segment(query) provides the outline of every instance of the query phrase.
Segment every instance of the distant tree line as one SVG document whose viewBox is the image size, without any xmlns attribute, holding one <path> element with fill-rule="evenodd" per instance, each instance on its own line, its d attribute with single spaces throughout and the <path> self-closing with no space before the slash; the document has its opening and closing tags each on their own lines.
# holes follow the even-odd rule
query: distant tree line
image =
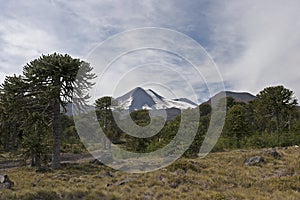
<svg viewBox="0 0 300 200">
<path fill-rule="evenodd" d="M 227 112 L 222 133 L 213 151 L 218 151 L 226 149 L 241 148 L 258 148 L 265 147 L 286 146 L 300 144 L 300 112 L 297 106 L 297 101 L 292 91 L 280 85 L 265 88 L 257 94 L 255 100 L 247 103 L 241 102 L 237 102 L 230 96 L 226 97 L 226 106 Z M 136 152 L 150 152 L 166 146 L 174 138 L 178 131 L 181 120 L 181 114 L 172 120 L 166 122 L 165 126 L 159 133 L 152 137 L 148 138 L 136 138 L 124 133 L 115 124 L 110 109 L 106 109 L 111 105 L 107 102 L 113 101 L 112 97 L 104 97 L 97 100 L 97 107 L 98 112 L 106 112 L 107 118 L 99 118 L 102 124 L 106 123 L 111 124 L 105 129 L 110 137 L 113 137 L 113 141 L 125 149 Z M 189 157 L 193 157 L 197 156 L 200 147 L 206 135 L 210 122 L 212 109 L 210 103 L 204 103 L 196 108 L 200 111 L 199 125 L 197 133 L 192 144 L 184 155 Z M 135 123 L 141 126 L 147 126 L 150 122 L 149 111 L 145 110 L 141 110 L 131 112 L 130 116 Z M 196 116 L 190 114 L 191 119 L 185 127 L 191 126 L 195 121 L 191 120 Z M 189 135 L 190 129 L 186 128 L 186 135 Z M 185 114 L 189 115 L 189 110 L 183 110 Z M 152 120 L 162 120 L 154 117 Z"/>
</svg>

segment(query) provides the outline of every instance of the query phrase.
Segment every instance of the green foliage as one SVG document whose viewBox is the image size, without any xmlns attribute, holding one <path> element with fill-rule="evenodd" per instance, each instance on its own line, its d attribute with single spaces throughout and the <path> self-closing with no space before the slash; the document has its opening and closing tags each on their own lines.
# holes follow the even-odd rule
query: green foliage
<svg viewBox="0 0 300 200">
<path fill-rule="evenodd" d="M 210 114 L 212 109 L 210 104 L 206 103 L 202 103 L 204 104 L 199 105 L 200 116 L 206 116 Z"/>
<path fill-rule="evenodd" d="M 35 112 L 36 113 L 30 113 L 28 114 L 26 122 L 23 124 L 21 128 L 23 132 L 22 137 L 22 156 L 23 154 L 25 160 L 29 158 L 31 159 L 31 166 L 41 167 L 42 161 L 43 160 L 46 165 L 48 161 L 47 156 L 50 152 L 50 130 L 45 120 L 43 115 Z"/>
<path fill-rule="evenodd" d="M 32 155 L 42 153 L 37 146 L 44 143 L 40 139 L 33 127 L 39 126 L 43 133 L 42 125 L 38 123 L 43 123 L 45 127 L 52 127 L 53 154 L 52 167 L 58 169 L 60 161 L 60 149 L 62 128 L 61 121 L 61 107 L 65 108 L 66 104 L 72 100 L 73 93 L 78 96 L 73 103 L 80 104 L 84 104 L 88 98 L 84 92 L 94 84 L 89 81 L 95 77 L 95 74 L 91 73 L 92 69 L 89 64 L 78 59 L 74 59 L 70 56 L 55 53 L 50 55 L 43 55 L 39 58 L 32 61 L 23 68 L 23 76 L 16 76 L 7 77 L 1 87 L 1 92 L 0 99 L 1 105 L 5 105 L 1 119 L 1 128 L 5 129 L 13 125 L 15 130 L 12 135 L 12 140 L 16 140 L 16 135 L 21 129 L 26 132 L 23 143 L 23 148 Z M 40 114 L 38 119 L 30 124 L 31 117 L 37 117 L 36 113 Z M 30 138 L 28 141 L 25 138 Z"/>
<path fill-rule="evenodd" d="M 0 147 L 6 151 L 21 149 L 26 158 L 31 158 L 33 164 L 39 167 L 43 156 L 49 154 L 50 150 L 49 145 L 52 144 L 53 162 L 54 169 L 59 166 L 60 145 L 64 152 L 80 153 L 85 150 L 78 135 L 72 118 L 61 114 L 61 108 L 65 108 L 66 104 L 71 101 L 72 95 L 77 95 L 73 103 L 80 106 L 84 106 L 89 97 L 84 93 L 94 84 L 90 81 L 95 77 L 89 64 L 70 56 L 55 53 L 50 55 L 43 55 L 27 64 L 24 68 L 22 76 L 8 76 L 0 88 Z M 213 151 L 218 151 L 227 149 L 242 148 L 286 146 L 300 144 L 300 113 L 296 108 L 297 102 L 292 91 L 282 86 L 264 88 L 253 102 L 247 103 L 236 102 L 232 97 L 227 97 L 219 102 L 219 107 L 225 104 L 227 112 L 224 129 Z M 84 126 L 91 125 L 92 127 L 81 127 L 88 131 L 90 130 L 89 135 L 84 138 L 85 142 L 92 144 L 89 149 L 99 147 L 99 142 L 95 138 L 100 139 L 103 147 L 111 149 L 111 142 L 118 145 L 124 149 L 135 152 L 151 152 L 164 147 L 173 141 L 180 147 L 189 141 L 193 141 L 183 156 L 191 158 L 196 157 L 203 142 L 210 124 L 220 124 L 223 114 L 216 112 L 212 118 L 212 109 L 209 103 L 201 104 L 198 108 L 184 110 L 181 115 L 172 120 L 167 121 L 162 129 L 154 136 L 147 138 L 135 138 L 122 131 L 116 123 L 114 117 L 122 118 L 113 108 L 118 102 L 111 97 L 107 96 L 95 100 L 97 120 L 91 120 L 87 124 L 84 118 L 78 119 L 78 126 Z M 136 125 L 145 127 L 151 123 L 155 125 L 162 119 L 157 117 L 150 118 L 149 111 L 145 110 L 131 112 L 126 118 L 133 120 Z M 106 141 L 105 137 L 100 137 L 101 128 L 110 141 Z M 176 137 L 179 130 L 184 134 L 180 137 Z M 196 136 L 192 134 L 194 129 L 197 129 Z M 200 110 L 200 117 L 194 114 Z M 95 132 L 94 127 L 99 127 Z M 218 132 L 221 130 L 212 130 Z"/>
<path fill-rule="evenodd" d="M 233 105 L 228 112 L 226 117 L 224 129 L 224 133 L 229 136 L 233 136 L 235 137 L 237 142 L 236 141 L 237 148 L 240 148 L 240 144 L 242 139 L 247 135 L 250 133 L 250 125 L 249 120 L 247 117 L 247 112 L 244 106 L 240 105 Z"/>
<path fill-rule="evenodd" d="M 106 96 L 96 100 L 95 104 L 96 108 L 96 113 L 99 123 L 100 126 L 103 131 L 108 138 L 110 141 L 108 141 L 107 142 L 105 138 L 101 138 L 104 149 L 106 149 L 106 147 L 110 148 L 110 142 L 111 141 L 114 143 L 119 143 L 120 141 L 120 136 L 122 132 L 118 127 L 114 119 L 114 116 L 112 112 L 112 107 L 117 105 L 117 101 L 113 98 L 108 96 Z"/>
<path fill-rule="evenodd" d="M 147 110 L 136 110 L 138 111 L 134 111 L 130 113 L 131 119 L 138 125 L 144 127 L 150 124 L 150 120 L 149 111 Z"/>
<path fill-rule="evenodd" d="M 85 91 L 93 86 L 93 83 L 89 81 L 95 77 L 95 74 L 91 73 L 93 68 L 87 63 L 78 59 L 74 59 L 70 56 L 55 53 L 50 55 L 43 55 L 39 58 L 32 61 L 25 66 L 23 70 L 23 73 L 25 77 L 24 81 L 28 84 L 30 91 L 29 89 L 28 95 L 36 98 L 45 105 L 44 109 L 50 113 L 52 126 L 53 140 L 53 153 L 52 168 L 60 168 L 60 163 L 61 127 L 61 106 L 65 109 L 66 104 L 74 99 L 73 103 L 83 105 L 90 96 L 85 95 Z M 75 93 L 76 98 L 72 98 Z"/>
<path fill-rule="evenodd" d="M 295 111 L 295 106 L 297 105 L 297 101 L 293 95 L 293 91 L 290 90 L 281 86 L 276 86 L 272 87 L 268 87 L 263 90 L 259 92 L 254 102 L 255 107 L 254 111 L 255 111 L 257 121 L 260 126 L 261 131 L 263 131 L 272 124 L 271 121 L 274 120 L 277 133 L 279 134 L 282 129 L 283 131 L 287 123 L 289 123 L 291 114 Z"/>
</svg>

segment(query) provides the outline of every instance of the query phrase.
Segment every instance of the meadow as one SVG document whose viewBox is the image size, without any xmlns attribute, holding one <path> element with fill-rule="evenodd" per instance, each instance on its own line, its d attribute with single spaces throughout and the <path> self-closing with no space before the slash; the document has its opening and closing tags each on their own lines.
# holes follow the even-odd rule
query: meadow
<svg viewBox="0 0 300 200">
<path fill-rule="evenodd" d="M 6 173 L 15 184 L 12 189 L 0 190 L 0 199 L 40 199 L 44 200 L 51 199 L 154 199 L 207 199 L 211 200 L 242 199 L 288 199 L 286 200 L 300 199 L 300 148 L 293 146 L 294 147 L 277 148 L 276 150 L 280 155 L 278 158 L 269 153 L 271 149 L 241 150 L 235 150 L 212 153 L 203 158 L 190 159 L 182 158 L 166 168 L 161 169 L 157 171 L 147 173 L 133 174 L 124 172 L 116 171 L 103 165 L 96 164 L 87 159 L 63 163 L 60 170 L 38 172 L 33 168 L 26 166 L 2 170 L 2 173 Z M 248 166 L 244 165 L 244 161 L 248 158 L 253 156 L 261 156 L 265 161 L 253 166 Z"/>
</svg>

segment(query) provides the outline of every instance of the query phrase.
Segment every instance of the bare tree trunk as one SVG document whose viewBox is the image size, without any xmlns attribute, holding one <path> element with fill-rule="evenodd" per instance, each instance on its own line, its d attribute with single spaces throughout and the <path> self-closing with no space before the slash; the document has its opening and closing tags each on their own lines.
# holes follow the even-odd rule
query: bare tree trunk
<svg viewBox="0 0 300 200">
<path fill-rule="evenodd" d="M 35 155 L 35 167 L 37 168 L 41 168 L 41 156 L 39 153 Z"/>
<path fill-rule="evenodd" d="M 105 151 L 107 148 L 107 144 L 106 146 L 107 140 L 106 142 L 105 134 L 107 134 L 107 110 L 105 109 L 104 124 L 104 134 L 105 132 L 103 139 L 103 147 Z"/>
<path fill-rule="evenodd" d="M 13 125 L 13 129 L 12 133 L 13 131 L 12 136 L 12 150 L 15 152 L 17 149 L 17 133 L 18 135 L 17 130 L 17 126 L 15 122 L 13 122 L 12 127 Z"/>
<path fill-rule="evenodd" d="M 277 111 L 276 116 L 276 123 L 277 137 L 277 145 L 279 145 L 279 137 L 280 133 L 279 124 L 279 114 Z"/>
<path fill-rule="evenodd" d="M 289 111 L 288 124 L 288 129 L 290 133 L 291 131 L 291 123 L 292 119 L 292 115 Z"/>
<path fill-rule="evenodd" d="M 54 169 L 56 169 L 60 168 L 60 154 L 61 136 L 61 121 L 60 108 L 60 104 L 58 100 L 55 100 L 54 107 L 53 112 L 54 110 L 53 117 L 53 150 L 51 167 Z"/>
</svg>

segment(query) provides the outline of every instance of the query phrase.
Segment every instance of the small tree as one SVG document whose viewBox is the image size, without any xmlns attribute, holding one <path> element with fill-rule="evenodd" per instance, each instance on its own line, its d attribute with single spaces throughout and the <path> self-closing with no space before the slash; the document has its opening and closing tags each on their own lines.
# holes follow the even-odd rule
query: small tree
<svg viewBox="0 0 300 200">
<path fill-rule="evenodd" d="M 109 137 L 111 140 L 115 141 L 119 139 L 119 133 L 121 132 L 117 126 L 114 119 L 111 108 L 116 105 L 117 105 L 117 101 L 113 98 L 108 96 L 104 96 L 104 97 L 97 99 L 95 103 L 97 116 L 100 123 L 100 125 L 104 130 L 104 132 L 108 138 Z M 111 147 L 111 142 L 107 142 L 105 138 L 102 138 L 102 139 L 103 148 L 106 149 L 107 145 L 108 145 L 109 150 Z"/>
<path fill-rule="evenodd" d="M 237 143 L 237 148 L 240 148 L 241 146 L 241 141 L 244 136 L 248 134 L 249 134 L 250 128 L 249 120 L 248 120 L 247 116 L 247 112 L 245 108 L 241 105 L 235 105 L 227 112 L 225 123 L 224 130 L 227 135 L 231 135 L 235 136 Z"/>
</svg>

